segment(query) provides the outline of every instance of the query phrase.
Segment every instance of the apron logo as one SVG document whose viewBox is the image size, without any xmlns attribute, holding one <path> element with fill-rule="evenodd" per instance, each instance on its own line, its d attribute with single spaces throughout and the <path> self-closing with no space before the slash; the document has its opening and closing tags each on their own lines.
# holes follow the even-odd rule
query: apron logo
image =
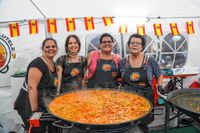
<svg viewBox="0 0 200 133">
<path fill-rule="evenodd" d="M 56 78 L 54 78 L 54 86 L 57 87 L 58 85 L 58 79 Z"/>
<path fill-rule="evenodd" d="M 130 75 L 130 79 L 133 81 L 137 81 L 140 77 L 140 74 L 138 72 L 134 72 Z"/>
<path fill-rule="evenodd" d="M 70 76 L 77 76 L 79 73 L 79 69 L 78 68 L 74 68 L 72 69 L 70 74 L 72 75 Z"/>
<path fill-rule="evenodd" d="M 112 72 L 112 76 L 115 77 L 117 76 L 117 72 Z"/>
<path fill-rule="evenodd" d="M 0 73 L 5 73 L 9 70 L 9 66 L 8 66 L 12 56 L 13 59 L 15 59 L 16 56 L 15 49 L 13 46 L 13 44 L 10 38 L 3 34 L 0 34 Z"/>
<path fill-rule="evenodd" d="M 105 71 L 110 71 L 111 69 L 111 65 L 109 64 L 103 64 L 102 69 Z"/>
</svg>

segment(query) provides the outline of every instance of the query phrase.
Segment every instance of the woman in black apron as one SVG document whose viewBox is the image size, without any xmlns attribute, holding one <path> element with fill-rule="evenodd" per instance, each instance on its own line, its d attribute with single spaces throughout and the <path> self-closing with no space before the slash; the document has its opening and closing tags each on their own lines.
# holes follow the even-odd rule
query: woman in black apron
<svg viewBox="0 0 200 133">
<path fill-rule="evenodd" d="M 91 51 L 88 55 L 88 65 L 89 63 L 88 69 L 90 74 L 93 75 L 89 77 L 87 87 L 90 88 L 116 88 L 118 85 L 117 79 L 119 76 L 118 64 L 120 59 L 119 55 L 115 54 L 112 53 L 113 43 L 113 38 L 110 34 L 106 33 L 105 33 L 101 35 L 100 40 L 100 49 L 102 50 L 96 51 Z M 92 74 L 91 73 L 91 71 L 95 71 Z M 95 66 L 95 70 L 90 70 L 93 69 L 94 69 Z M 95 55 L 96 54 L 98 55 Z"/>
<path fill-rule="evenodd" d="M 82 84 L 83 84 L 82 82 L 84 78 L 84 75 L 87 63 L 86 58 L 77 54 L 79 53 L 81 47 L 81 43 L 79 39 L 76 35 L 69 35 L 66 40 L 65 46 L 66 54 L 59 57 L 56 61 L 57 70 L 58 78 L 58 82 L 57 95 L 59 95 L 61 93 L 76 89 L 79 89 L 83 87 Z"/>
<path fill-rule="evenodd" d="M 152 57 L 148 57 L 143 54 L 142 52 L 145 46 L 145 42 L 144 37 L 138 34 L 134 34 L 132 35 L 131 35 L 128 41 L 128 44 L 130 55 L 122 60 L 119 65 L 120 70 L 122 79 L 122 83 L 123 83 L 121 88 L 125 90 L 131 91 L 139 94 L 149 99 L 152 103 L 153 105 L 154 97 L 153 90 L 151 85 L 152 83 L 152 79 L 154 76 L 157 80 L 158 86 L 162 86 L 162 78 L 160 69 L 158 64 Z M 154 120 L 154 116 L 150 116 L 150 117 L 141 122 L 140 127 L 145 133 L 148 133 L 148 127 L 147 125 Z"/>
<path fill-rule="evenodd" d="M 25 129 L 28 130 L 30 125 L 29 126 L 28 120 L 33 112 L 42 112 L 46 113 L 47 111 L 47 106 L 48 102 L 52 100 L 52 99 L 55 95 L 56 89 L 56 72 L 55 65 L 53 61 L 53 59 L 57 52 L 57 44 L 55 40 L 51 38 L 48 38 L 43 41 L 42 47 L 43 53 L 42 57 L 38 57 L 31 62 L 28 66 L 27 70 L 27 74 L 25 80 L 17 98 L 15 102 L 15 104 L 14 108 L 17 110 L 23 121 L 25 126 Z M 45 132 L 46 126 L 50 127 L 49 128 L 48 133 L 52 133 L 56 131 L 54 129 L 51 125 L 51 123 L 44 123 L 42 122 L 39 128 L 32 128 L 32 133 L 38 133 Z"/>
</svg>

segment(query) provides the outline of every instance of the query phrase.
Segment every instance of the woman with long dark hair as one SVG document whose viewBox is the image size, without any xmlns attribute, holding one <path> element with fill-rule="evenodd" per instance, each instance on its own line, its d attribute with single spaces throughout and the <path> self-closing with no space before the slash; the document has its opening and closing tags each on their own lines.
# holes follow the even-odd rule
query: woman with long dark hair
<svg viewBox="0 0 200 133">
<path fill-rule="evenodd" d="M 81 43 L 77 35 L 69 35 L 66 40 L 65 45 L 65 47 L 66 55 L 63 55 L 59 57 L 56 61 L 56 65 L 58 78 L 58 82 L 57 95 L 70 90 L 78 89 L 82 88 L 82 84 L 84 77 L 85 70 L 86 68 L 87 62 L 86 58 L 80 55 L 79 54 L 80 49 L 81 47 Z"/>
</svg>

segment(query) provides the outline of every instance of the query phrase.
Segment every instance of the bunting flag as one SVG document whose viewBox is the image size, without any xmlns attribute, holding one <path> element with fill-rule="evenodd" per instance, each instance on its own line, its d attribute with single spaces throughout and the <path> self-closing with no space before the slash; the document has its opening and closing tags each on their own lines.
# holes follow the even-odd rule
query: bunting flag
<svg viewBox="0 0 200 133">
<path fill-rule="evenodd" d="M 50 33 L 57 33 L 57 29 L 56 20 L 54 19 L 48 19 L 47 22 L 47 26 L 49 34 Z"/>
<path fill-rule="evenodd" d="M 143 36 L 144 34 L 145 36 L 145 25 L 143 23 L 142 25 L 138 24 L 137 27 L 137 33 Z"/>
<path fill-rule="evenodd" d="M 126 24 L 122 24 L 121 26 L 120 24 L 119 31 L 121 33 L 127 33 L 127 25 Z"/>
<path fill-rule="evenodd" d="M 105 26 L 109 26 L 113 24 L 113 20 L 112 17 L 102 17 L 103 21 Z"/>
<path fill-rule="evenodd" d="M 84 17 L 85 26 L 86 30 L 93 30 L 94 28 L 94 22 L 93 17 Z"/>
<path fill-rule="evenodd" d="M 177 25 L 177 23 L 170 23 L 170 27 L 172 35 L 179 35 L 179 31 Z"/>
<path fill-rule="evenodd" d="M 38 21 L 36 20 L 29 20 L 29 33 L 32 34 L 37 34 L 38 32 Z"/>
<path fill-rule="evenodd" d="M 67 31 L 71 32 L 76 30 L 75 23 L 75 19 L 73 18 L 66 18 L 66 25 Z"/>
<path fill-rule="evenodd" d="M 161 24 L 153 24 L 154 28 L 154 32 L 156 36 L 162 36 L 163 35 L 162 28 Z"/>
<path fill-rule="evenodd" d="M 187 23 L 186 21 L 186 26 L 187 32 L 188 34 L 192 34 L 195 33 L 194 28 L 193 21 L 188 21 Z"/>
<path fill-rule="evenodd" d="M 9 23 L 10 35 L 11 37 L 15 37 L 20 36 L 19 27 L 18 23 L 11 23 L 10 25 Z"/>
</svg>

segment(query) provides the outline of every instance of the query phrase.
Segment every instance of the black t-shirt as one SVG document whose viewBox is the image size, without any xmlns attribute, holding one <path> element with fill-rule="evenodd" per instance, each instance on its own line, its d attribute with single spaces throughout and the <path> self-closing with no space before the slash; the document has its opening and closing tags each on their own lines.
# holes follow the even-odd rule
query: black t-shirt
<svg viewBox="0 0 200 133">
<path fill-rule="evenodd" d="M 42 74 L 42 77 L 40 82 L 39 85 L 40 87 L 43 83 L 44 84 L 48 83 L 50 79 L 49 74 L 49 70 L 47 66 L 43 60 L 41 59 L 43 58 L 38 57 L 32 61 L 28 66 L 27 71 L 26 81 L 28 81 L 28 75 L 30 68 L 34 68 L 33 67 L 38 69 Z"/>
<path fill-rule="evenodd" d="M 32 61 L 28 66 L 27 71 L 28 72 L 25 81 L 26 79 L 26 84 L 28 80 L 28 76 L 30 68 L 37 68 L 40 72 L 41 70 L 42 76 L 37 88 L 38 90 L 38 98 L 39 106 L 39 110 L 44 111 L 46 111 L 46 106 L 47 102 L 49 102 L 50 99 L 53 98 L 56 91 L 56 87 L 54 85 L 54 79 L 56 76 L 56 71 L 52 72 L 50 72 L 47 66 L 43 60 L 41 59 L 43 58 L 38 57 Z M 49 100 L 47 100 L 48 98 Z"/>
</svg>

